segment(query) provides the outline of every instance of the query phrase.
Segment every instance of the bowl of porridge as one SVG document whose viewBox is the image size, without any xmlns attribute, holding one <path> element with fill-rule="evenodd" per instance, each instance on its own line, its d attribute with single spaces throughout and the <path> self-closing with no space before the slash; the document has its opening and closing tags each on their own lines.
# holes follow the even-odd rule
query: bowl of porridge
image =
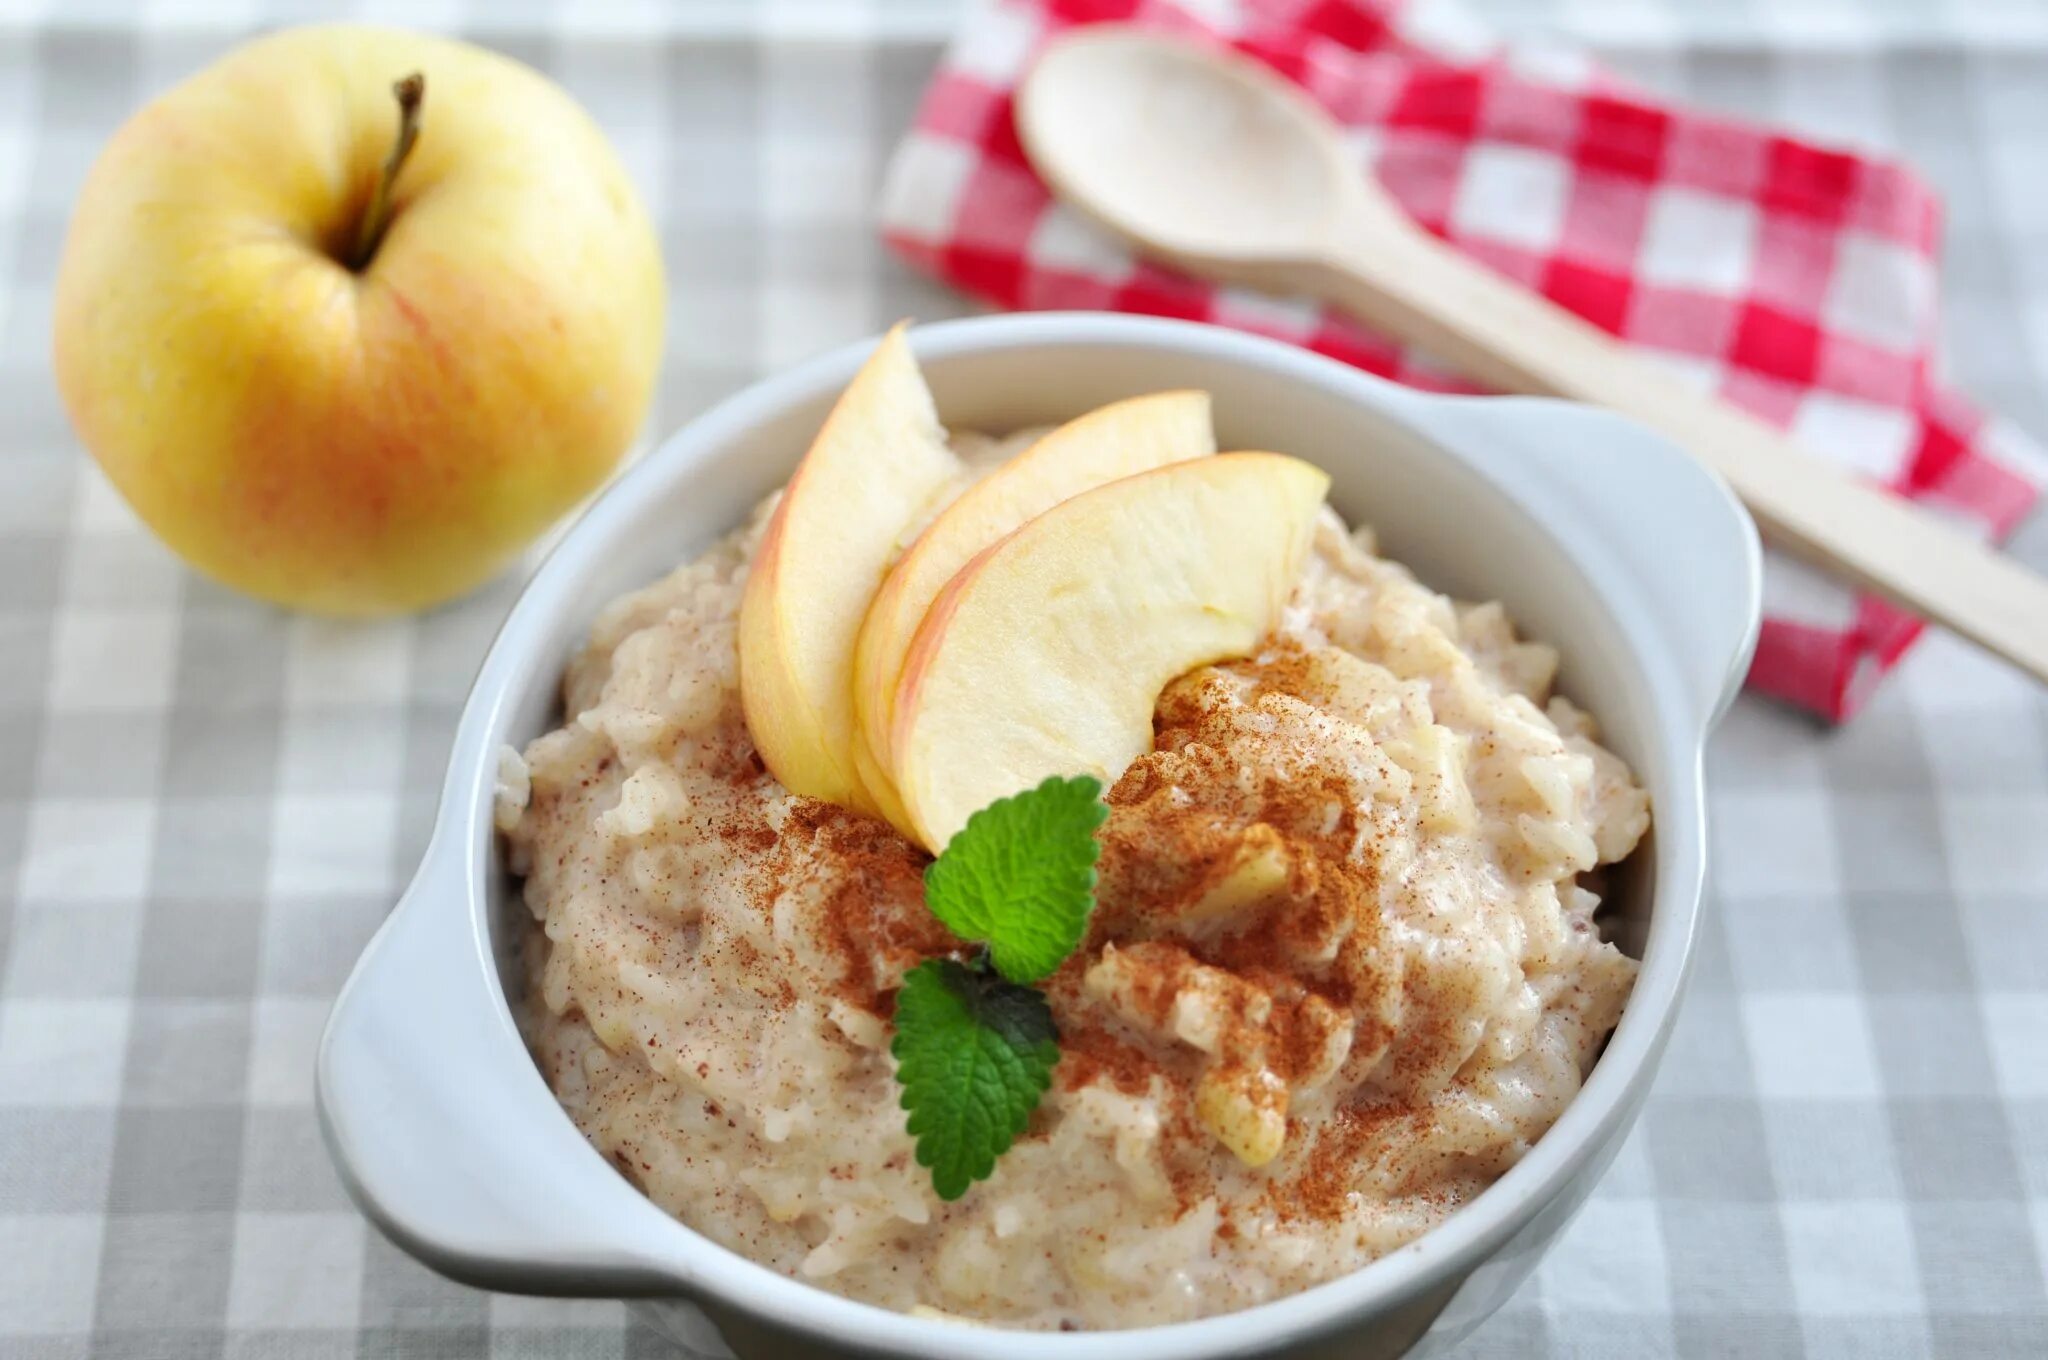
<svg viewBox="0 0 2048 1360">
<path fill-rule="evenodd" d="M 715 407 L 626 474 L 569 533 L 528 586 L 484 663 L 458 731 L 434 836 L 416 878 L 342 993 L 321 1049 L 317 1091 L 330 1146 L 358 1203 L 399 1245 L 450 1276 L 493 1289 L 632 1298 L 690 1354 L 1141 1357 L 1439 1354 L 1522 1282 L 1613 1157 L 1647 1091 L 1686 976 L 1702 880 L 1701 744 L 1745 670 L 1758 621 L 1755 530 L 1718 481 L 1619 417 L 1550 401 L 1428 396 L 1268 341 L 1199 325 L 1053 313 L 942 323 L 827 355 Z M 1016 945 L 955 898 L 1005 890 L 967 848 L 1045 776 L 1095 780 L 1086 910 L 1052 953 Z M 1021 883 L 1055 850 L 1030 842 L 1001 863 Z"/>
</svg>

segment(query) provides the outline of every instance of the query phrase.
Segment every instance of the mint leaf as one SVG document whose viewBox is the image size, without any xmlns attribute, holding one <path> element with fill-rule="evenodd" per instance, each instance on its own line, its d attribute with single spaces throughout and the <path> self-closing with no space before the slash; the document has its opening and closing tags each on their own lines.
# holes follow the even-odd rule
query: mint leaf
<svg viewBox="0 0 2048 1360">
<path fill-rule="evenodd" d="M 1098 846 L 1094 833 L 1107 816 L 1100 782 L 1091 777 L 1049 778 L 1036 788 L 996 801 L 972 815 L 925 872 L 926 903 L 936 917 L 960 938 L 987 944 L 996 970 L 1012 983 L 1033 983 L 1051 974 L 1080 943 L 1094 899 Z"/>
<path fill-rule="evenodd" d="M 937 1194 L 948 1202 L 960 1198 L 974 1181 L 986 1178 L 1023 1129 L 1049 1082 L 1059 1055 L 1056 1029 L 1044 996 L 948 959 L 928 959 L 907 974 L 896 1001 L 894 1053 L 918 1163 L 930 1169 Z"/>
</svg>

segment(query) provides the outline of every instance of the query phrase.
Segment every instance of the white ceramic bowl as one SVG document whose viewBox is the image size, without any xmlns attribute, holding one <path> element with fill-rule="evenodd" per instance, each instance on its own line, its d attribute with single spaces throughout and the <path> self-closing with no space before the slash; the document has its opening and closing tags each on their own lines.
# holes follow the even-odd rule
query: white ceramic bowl
<svg viewBox="0 0 2048 1360">
<path fill-rule="evenodd" d="M 1623 943 L 1644 965 L 1624 1018 L 1580 1095 L 1523 1161 L 1439 1228 L 1370 1267 L 1271 1304 L 1194 1323 L 1113 1333 L 1055 1335 L 960 1328 L 855 1303 L 764 1269 L 701 1238 L 647 1201 L 580 1137 L 547 1088 L 517 1033 L 507 999 L 524 908 L 499 864 L 491 817 L 496 753 L 555 724 L 561 669 L 601 604 L 695 554 L 786 477 L 871 343 L 846 347 L 744 391 L 693 422 L 623 477 L 570 531 L 517 603 L 483 664 L 458 729 L 434 835 L 415 879 L 342 991 L 320 1049 L 317 1093 L 331 1150 L 362 1209 L 405 1249 L 450 1277 L 499 1290 L 644 1298 L 654 1319 L 698 1355 L 980 1357 L 986 1360 L 1197 1360 L 1201 1357 L 1438 1354 L 1471 1329 L 1519 1284 L 1610 1162 L 1647 1092 L 1688 970 L 1703 874 L 1702 742 L 1745 670 L 1758 622 L 1759 552 L 1753 526 L 1722 485 L 1676 449 L 1617 417 L 1564 403 L 1422 395 L 1286 346 L 1211 327 L 1105 315 L 1041 314 L 979 318 L 919 328 L 913 343 L 948 424 L 995 431 L 1065 419 L 1113 399 L 1178 386 L 1212 391 L 1221 447 L 1288 451 L 1330 471 L 1334 505 L 1434 586 L 1465 597 L 1503 600 L 1527 632 L 1562 649 L 1561 687 L 1590 709 L 1653 794 L 1656 826 L 1623 886 Z"/>
</svg>

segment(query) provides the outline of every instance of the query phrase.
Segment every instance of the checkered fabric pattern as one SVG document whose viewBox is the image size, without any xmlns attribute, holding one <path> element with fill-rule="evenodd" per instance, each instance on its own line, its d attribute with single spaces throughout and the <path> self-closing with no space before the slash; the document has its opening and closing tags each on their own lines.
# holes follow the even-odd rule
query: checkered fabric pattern
<svg viewBox="0 0 2048 1360">
<path fill-rule="evenodd" d="M 491 1297 L 439 1281 L 384 1242 L 350 1207 L 321 1148 L 309 1099 L 312 1048 L 335 990 L 417 861 L 463 691 L 517 580 L 416 620 L 355 627 L 295 618 L 226 594 L 188 574 L 129 514 L 75 445 L 46 366 L 51 288 L 66 214 L 96 147 L 139 101 L 250 32 L 317 8 L 267 0 L 120 7 L 107 0 L 0 0 L 0 1358 L 276 1359 L 675 1356 L 620 1305 Z M 1667 1357 L 2042 1357 L 2048 1340 L 2048 694 L 1939 636 L 1917 651 L 1854 723 L 1834 733 L 1754 696 L 1737 704 L 1710 753 L 1714 878 L 1694 987 L 1643 1122 L 1599 1192 L 1530 1284 L 1466 1346 L 1472 1360 L 1660 1360 Z M 938 318 L 967 304 L 893 260 L 875 231 L 882 174 L 954 25 L 953 0 L 574 5 L 540 0 L 388 0 L 349 12 L 432 25 L 498 46 L 563 81 L 610 131 L 660 220 L 671 274 L 670 347 L 651 432 L 665 432 L 749 378 L 907 315 Z M 2048 7 L 1997 0 L 1629 0 L 1491 0 L 1490 22 L 1560 32 L 1650 89 L 1900 152 L 1949 204 L 1944 307 L 1957 383 L 2038 436 L 2048 428 Z M 2035 520 L 2015 550 L 2048 568 L 2048 527 Z"/>
<path fill-rule="evenodd" d="M 1932 508 L 1981 537 L 2000 538 L 2032 508 L 2048 459 L 2012 427 L 1989 423 L 1929 371 L 1935 332 L 1939 203 L 1927 184 L 1894 160 L 1827 147 L 1746 122 L 1689 111 L 1613 79 L 1584 59 L 1501 47 L 1459 9 L 1435 0 L 1213 0 L 1198 15 L 1174 0 L 1002 0 L 962 27 L 892 168 L 884 211 L 889 237 L 910 261 L 1001 307 L 1132 311 L 1204 320 L 1275 335 L 1405 382 L 1472 391 L 1330 309 L 1210 284 L 1140 259 L 1051 198 L 1025 159 L 1012 120 L 1014 87 L 1043 43 L 1077 26 L 1118 21 L 1237 47 L 1299 84 L 1343 125 L 1367 172 L 1416 220 L 1476 259 L 1641 348 L 1851 470 Z M 1766 618 L 1750 679 L 1754 687 L 1836 719 L 1848 718 L 1922 630 L 1903 610 L 1836 585 L 1800 563 L 1774 559 L 1766 581 Z"/>
</svg>

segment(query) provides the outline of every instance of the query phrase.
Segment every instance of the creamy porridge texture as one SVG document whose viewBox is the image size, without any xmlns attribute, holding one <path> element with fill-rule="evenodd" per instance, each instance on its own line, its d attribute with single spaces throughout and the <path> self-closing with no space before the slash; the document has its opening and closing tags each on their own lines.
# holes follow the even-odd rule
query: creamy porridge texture
<svg viewBox="0 0 2048 1360">
<path fill-rule="evenodd" d="M 535 918 L 526 1031 L 552 1086 L 584 1134 L 651 1198 L 708 1237 L 774 1269 L 865 1301 L 1023 1327 L 1116 1327 L 1175 1321 L 1249 1306 L 1343 1274 L 1418 1236 L 1511 1167 L 1572 1099 L 1629 995 L 1635 967 L 1596 931 L 1596 870 L 1630 853 L 1649 824 L 1647 797 L 1569 701 L 1549 695 L 1555 653 L 1517 638 L 1498 605 L 1454 605 L 1325 513 L 1284 623 L 1253 658 L 1195 669 L 1159 699 L 1154 744 L 1109 790 L 1097 907 L 1085 944 L 1047 984 L 1064 1056 L 1026 1135 L 966 1197 L 944 1204 L 913 1157 L 888 1048 L 894 988 L 920 959 L 960 948 L 922 904 L 923 852 L 881 820 L 787 792 L 763 767 L 741 717 L 735 615 L 765 509 L 700 559 L 607 607 L 564 680 L 566 724 L 505 762 L 499 818 Z"/>
</svg>

